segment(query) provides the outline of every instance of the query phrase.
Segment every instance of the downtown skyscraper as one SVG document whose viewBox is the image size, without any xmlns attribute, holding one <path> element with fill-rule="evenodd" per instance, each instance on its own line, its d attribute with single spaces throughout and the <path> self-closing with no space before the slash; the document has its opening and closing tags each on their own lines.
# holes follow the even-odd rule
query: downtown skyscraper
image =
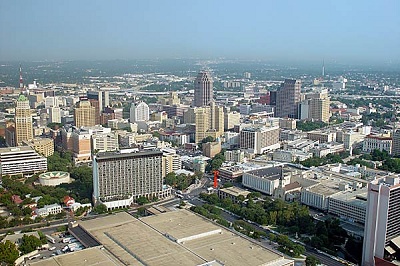
<svg viewBox="0 0 400 266">
<path fill-rule="evenodd" d="M 213 81 L 209 72 L 205 71 L 200 71 L 197 76 L 195 81 L 194 98 L 194 107 L 201 107 L 210 105 L 210 104 L 213 99 Z"/>
<path fill-rule="evenodd" d="M 276 94 L 276 109 L 275 116 L 285 118 L 298 118 L 298 105 L 301 99 L 301 80 L 296 80 L 286 79 L 279 89 Z"/>
<path fill-rule="evenodd" d="M 25 95 L 21 94 L 17 100 L 16 104 L 15 113 L 15 141 L 17 145 L 23 145 L 23 141 L 27 141 L 33 139 L 33 130 L 32 115 L 30 107 L 28 98 Z"/>
</svg>

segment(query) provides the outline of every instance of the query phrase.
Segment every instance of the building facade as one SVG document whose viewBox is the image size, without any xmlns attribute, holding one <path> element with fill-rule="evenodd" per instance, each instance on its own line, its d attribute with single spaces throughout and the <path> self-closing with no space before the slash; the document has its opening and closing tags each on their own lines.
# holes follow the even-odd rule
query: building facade
<svg viewBox="0 0 400 266">
<path fill-rule="evenodd" d="M 400 208 L 400 178 L 397 176 L 388 176 L 374 180 L 368 184 L 367 208 L 365 224 L 364 237 L 362 261 L 362 265 L 369 266 L 375 266 L 375 258 L 390 260 L 395 256 L 399 256 L 398 248 L 392 246 L 396 243 L 391 242 L 396 239 L 398 241 L 400 234 Z"/>
<path fill-rule="evenodd" d="M 74 118 L 75 126 L 79 128 L 80 127 L 84 126 L 88 127 L 97 125 L 96 124 L 96 108 L 92 106 L 90 102 L 88 101 L 80 101 L 75 109 L 74 116 Z"/>
<path fill-rule="evenodd" d="M 131 205 L 134 200 L 142 196 L 149 198 L 158 197 L 163 189 L 162 166 L 162 152 L 155 151 L 141 152 L 128 152 L 100 153 L 96 155 L 93 161 L 94 197 L 95 204 L 103 203 L 109 208 L 127 207 Z"/>
<path fill-rule="evenodd" d="M 38 173 L 47 171 L 47 159 L 39 154 L 32 148 L 28 146 L 20 146 L 22 147 L 10 148 L 0 148 L 0 176 L 5 175 L 21 175 Z"/>
<path fill-rule="evenodd" d="M 33 139 L 33 129 L 31 109 L 30 108 L 29 101 L 25 96 L 21 94 L 17 100 L 16 104 L 15 113 L 15 141 L 17 145 L 23 145 L 23 141 L 28 141 L 32 139 Z"/>
<path fill-rule="evenodd" d="M 209 72 L 205 71 L 200 71 L 202 72 L 199 72 L 195 80 L 194 99 L 194 105 L 195 107 L 199 107 L 208 106 L 211 102 L 213 99 L 213 81 Z"/>
<path fill-rule="evenodd" d="M 392 139 L 391 137 L 377 136 L 373 135 L 369 135 L 364 138 L 363 145 L 363 152 L 367 152 L 369 153 L 376 149 L 382 151 L 387 151 L 390 155 L 392 152 Z"/>
<path fill-rule="evenodd" d="M 286 79 L 279 89 L 276 94 L 276 112 L 275 116 L 285 118 L 285 117 L 292 118 L 298 118 L 298 103 L 300 102 L 301 82 L 300 80 L 294 80 Z"/>
<path fill-rule="evenodd" d="M 279 126 L 273 127 L 250 127 L 242 129 L 240 132 L 239 140 L 240 144 L 240 149 L 246 149 L 250 152 L 256 154 L 261 154 L 266 151 L 274 150 L 280 148 L 279 137 Z"/>
<path fill-rule="evenodd" d="M 139 121 L 149 121 L 149 106 L 144 102 L 140 102 L 138 103 L 132 103 L 130 110 L 130 122 L 133 123 Z"/>
</svg>

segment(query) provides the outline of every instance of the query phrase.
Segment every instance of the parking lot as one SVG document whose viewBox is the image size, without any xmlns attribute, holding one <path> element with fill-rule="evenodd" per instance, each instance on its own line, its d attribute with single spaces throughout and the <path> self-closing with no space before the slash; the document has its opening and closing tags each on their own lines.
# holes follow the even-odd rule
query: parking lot
<svg viewBox="0 0 400 266">
<path fill-rule="evenodd" d="M 50 236 L 47 242 L 46 248 L 39 250 L 38 255 L 31 256 L 31 261 L 37 261 L 48 258 L 54 256 L 60 255 L 65 253 L 72 252 L 84 249 L 84 246 L 74 237 L 68 233 L 62 232 L 64 233 L 46 231 L 47 232 L 43 232 L 48 236 Z M 53 238 L 55 243 L 51 243 Z"/>
</svg>

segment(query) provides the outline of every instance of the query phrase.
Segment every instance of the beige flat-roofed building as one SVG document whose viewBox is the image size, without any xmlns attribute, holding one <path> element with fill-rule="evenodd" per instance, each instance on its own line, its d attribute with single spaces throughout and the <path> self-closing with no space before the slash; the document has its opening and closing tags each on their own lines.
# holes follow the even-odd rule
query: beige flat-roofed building
<svg viewBox="0 0 400 266">
<path fill-rule="evenodd" d="M 286 259 L 279 254 L 269 250 L 256 243 L 221 227 L 198 215 L 186 210 L 179 210 L 137 219 L 126 213 L 122 213 L 80 222 L 79 226 L 95 238 L 115 257 L 125 265 L 161 265 L 166 266 L 171 265 L 231 265 L 235 266 L 250 265 L 275 265 L 279 266 L 294 265 L 292 260 Z"/>
<path fill-rule="evenodd" d="M 44 260 L 35 262 L 28 262 L 28 266 L 68 266 L 72 265 L 77 266 L 100 266 L 125 265 L 119 261 L 111 255 L 108 251 L 103 248 L 99 247 L 94 247 L 78 251 L 67 253 Z"/>
<path fill-rule="evenodd" d="M 31 147 L 38 153 L 46 157 L 48 157 L 54 154 L 54 143 L 53 139 L 47 138 L 36 138 L 29 141 L 23 141 L 24 144 Z"/>
</svg>

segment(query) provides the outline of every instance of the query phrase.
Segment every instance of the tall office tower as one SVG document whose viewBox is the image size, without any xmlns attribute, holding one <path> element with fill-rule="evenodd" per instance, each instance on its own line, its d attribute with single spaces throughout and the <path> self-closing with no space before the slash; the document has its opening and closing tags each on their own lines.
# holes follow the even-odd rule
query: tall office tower
<svg viewBox="0 0 400 266">
<path fill-rule="evenodd" d="M 139 121 L 148 121 L 149 119 L 149 106 L 144 102 L 141 102 L 137 103 L 132 103 L 130 110 L 130 122 L 133 123 Z"/>
<path fill-rule="evenodd" d="M 210 73 L 209 73 L 205 71 L 202 71 L 198 73 L 198 74 L 195 81 L 194 100 L 194 106 L 196 107 L 200 107 L 209 105 L 213 99 L 213 81 L 211 77 Z"/>
<path fill-rule="evenodd" d="M 61 109 L 58 107 L 51 107 L 49 108 L 48 109 L 49 119 L 50 123 L 61 123 Z"/>
<path fill-rule="evenodd" d="M 294 80 L 286 79 L 284 83 L 281 84 L 281 86 L 277 92 L 276 99 L 276 117 L 298 118 L 298 104 L 301 99 L 300 95 L 301 89 L 301 80 Z"/>
<path fill-rule="evenodd" d="M 300 103 L 299 102 L 298 117 L 300 119 L 311 119 L 325 122 L 329 122 L 330 114 L 330 101 L 327 90 L 322 90 L 321 92 L 309 94 L 305 95 L 305 100 Z"/>
<path fill-rule="evenodd" d="M 224 110 L 222 106 L 217 106 L 213 100 L 210 105 L 211 109 L 210 125 L 210 129 L 216 132 L 216 137 L 217 137 L 221 136 L 224 132 Z"/>
<path fill-rule="evenodd" d="M 101 113 L 102 113 L 100 108 L 99 101 L 97 100 L 92 99 L 88 99 L 89 103 L 90 101 L 91 106 L 95 108 L 95 123 L 96 125 L 100 124 Z"/>
<path fill-rule="evenodd" d="M 364 235 L 362 262 L 362 265 L 367 266 L 372 266 L 376 265 L 376 260 L 387 260 L 391 261 L 395 258 L 399 259 L 400 253 L 400 249 L 399 245 L 400 241 L 400 180 L 399 176 L 386 176 L 372 181 L 368 184 L 367 207 Z"/>
<path fill-rule="evenodd" d="M 196 143 L 200 143 L 203 139 L 210 135 L 207 133 L 210 128 L 210 115 L 211 111 L 209 106 L 206 107 L 194 108 L 194 112 L 195 132 L 195 141 Z"/>
<path fill-rule="evenodd" d="M 98 153 L 93 160 L 93 181 L 94 191 L 93 196 L 96 204 L 102 203 L 106 205 L 108 209 L 131 206 L 133 200 L 142 196 L 149 198 L 159 197 L 160 193 L 163 189 L 162 166 L 162 152 L 157 151 L 135 152 L 125 153 L 126 151 L 111 153 Z"/>
<path fill-rule="evenodd" d="M 392 155 L 397 156 L 399 156 L 400 154 L 400 129 L 398 129 L 393 133 L 392 148 Z"/>
<path fill-rule="evenodd" d="M 89 101 L 93 100 L 98 101 L 98 108 L 97 112 L 99 117 L 101 114 L 101 113 L 105 107 L 109 107 L 110 103 L 109 102 L 109 91 L 99 90 L 97 91 L 87 91 L 87 98 Z"/>
<path fill-rule="evenodd" d="M 90 127 L 91 126 L 95 126 L 95 118 L 96 114 L 95 107 L 91 106 L 91 103 L 88 101 L 80 101 L 75 109 L 74 116 L 75 126 L 79 128 L 79 127 L 86 126 Z"/>
<path fill-rule="evenodd" d="M 29 101 L 25 96 L 21 94 L 17 100 L 15 111 L 15 127 L 16 145 L 23 145 L 23 141 L 27 141 L 33 139 L 33 133 L 32 116 Z"/>
</svg>

